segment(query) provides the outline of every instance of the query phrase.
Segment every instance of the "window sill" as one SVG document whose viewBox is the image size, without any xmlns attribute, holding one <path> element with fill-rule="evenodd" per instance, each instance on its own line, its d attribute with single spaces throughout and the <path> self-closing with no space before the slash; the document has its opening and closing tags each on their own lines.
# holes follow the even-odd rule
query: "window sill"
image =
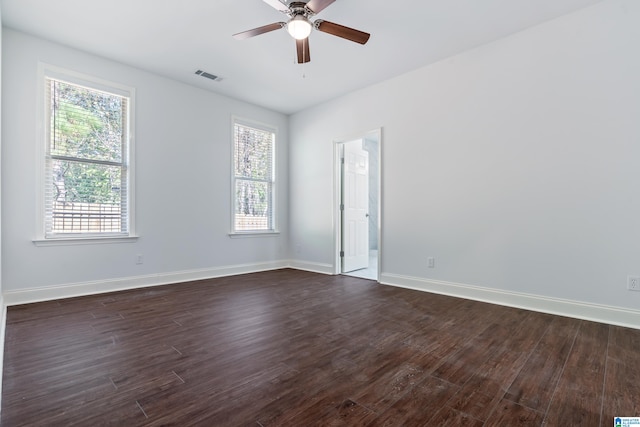
<svg viewBox="0 0 640 427">
<path fill-rule="evenodd" d="M 55 246 L 78 245 L 110 244 L 117 243 L 132 243 L 138 240 L 139 236 L 115 236 L 113 237 L 67 237 L 63 238 L 37 239 L 33 240 L 34 246 Z"/>
<path fill-rule="evenodd" d="M 262 231 L 240 232 L 230 232 L 229 235 L 230 238 L 245 238 L 266 237 L 270 237 L 277 236 L 281 233 L 277 231 Z"/>
</svg>

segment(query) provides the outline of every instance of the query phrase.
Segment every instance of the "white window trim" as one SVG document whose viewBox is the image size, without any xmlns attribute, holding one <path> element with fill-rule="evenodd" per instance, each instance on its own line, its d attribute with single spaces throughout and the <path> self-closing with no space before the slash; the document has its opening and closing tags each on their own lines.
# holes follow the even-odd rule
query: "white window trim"
<svg viewBox="0 0 640 427">
<path fill-rule="evenodd" d="M 231 120 L 231 150 L 230 154 L 231 162 L 231 185 L 230 198 L 231 202 L 230 211 L 230 232 L 228 233 L 230 238 L 257 237 L 267 237 L 276 236 L 280 234 L 278 225 L 277 192 L 278 177 L 277 158 L 278 127 L 270 124 L 232 115 Z M 272 230 L 235 231 L 235 206 L 236 202 L 235 195 L 235 161 L 234 157 L 235 147 L 235 123 L 248 126 L 274 133 L 275 137 L 274 140 L 272 156 L 273 179 L 271 207 L 272 211 Z"/>
<path fill-rule="evenodd" d="M 46 246 L 133 242 L 138 239 L 135 226 L 135 108 L 135 88 L 42 62 L 38 62 L 37 104 L 36 117 L 37 125 L 36 162 L 37 168 L 36 175 L 36 236 L 32 240 L 36 246 Z M 45 191 L 44 160 L 46 152 L 47 137 L 46 132 L 47 128 L 46 123 L 47 113 L 46 109 L 45 78 L 59 79 L 71 83 L 128 97 L 129 112 L 128 125 L 129 136 L 127 156 L 128 160 L 128 184 L 127 195 L 128 231 L 127 235 L 121 235 L 88 233 L 84 235 L 65 235 L 54 237 L 45 237 Z"/>
</svg>

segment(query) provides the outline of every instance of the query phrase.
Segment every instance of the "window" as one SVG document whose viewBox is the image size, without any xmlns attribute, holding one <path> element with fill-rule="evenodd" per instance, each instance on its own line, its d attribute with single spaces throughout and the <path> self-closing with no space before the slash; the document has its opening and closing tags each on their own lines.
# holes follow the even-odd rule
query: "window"
<svg viewBox="0 0 640 427">
<path fill-rule="evenodd" d="M 233 125 L 233 161 L 234 165 L 233 186 L 233 233 L 260 232 L 275 232 L 274 207 L 274 149 L 276 134 L 275 129 L 266 126 L 240 120 L 234 118 Z"/>
<path fill-rule="evenodd" d="M 81 79 L 74 75 L 58 77 L 59 73 L 45 71 L 44 82 L 45 102 L 44 106 L 45 136 L 43 191 L 43 239 L 127 237 L 133 233 L 130 154 L 131 146 L 130 128 L 131 122 L 130 114 L 133 90 L 115 86 L 85 77 Z"/>
</svg>

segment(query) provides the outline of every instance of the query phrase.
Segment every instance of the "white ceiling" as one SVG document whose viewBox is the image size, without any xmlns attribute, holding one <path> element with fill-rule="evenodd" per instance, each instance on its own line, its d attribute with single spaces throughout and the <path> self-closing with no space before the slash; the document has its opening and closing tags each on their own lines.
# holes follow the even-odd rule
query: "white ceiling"
<svg viewBox="0 0 640 427">
<path fill-rule="evenodd" d="M 364 46 L 314 30 L 310 37 L 311 62 L 303 65 L 295 63 L 295 42 L 284 29 L 241 41 L 233 39 L 231 34 L 287 19 L 262 0 L 1 0 L 3 26 L 26 32 L 225 95 L 289 114 L 358 89 L 401 74 L 593 4 L 603 0 L 418 0 L 406 3 L 392 0 L 337 0 L 314 18 L 327 20 L 371 33 L 370 41 Z M 222 77 L 220 81 L 213 81 L 194 75 L 197 68 Z"/>
</svg>

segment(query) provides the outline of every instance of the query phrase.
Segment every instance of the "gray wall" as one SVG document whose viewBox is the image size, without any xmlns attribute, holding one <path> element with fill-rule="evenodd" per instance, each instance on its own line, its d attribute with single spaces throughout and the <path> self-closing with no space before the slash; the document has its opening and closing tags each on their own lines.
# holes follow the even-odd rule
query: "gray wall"
<svg viewBox="0 0 640 427">
<path fill-rule="evenodd" d="M 110 281 L 120 278 L 133 279 L 128 283 L 162 281 L 165 275 L 176 274 L 177 279 L 210 275 L 217 271 L 240 272 L 275 265 L 288 260 L 288 116 L 225 97 L 5 28 L 3 38 L 2 182 L 2 281 L 4 293 L 73 284 L 88 284 L 87 292 L 110 286 Z M 36 115 L 39 61 L 136 88 L 135 134 L 136 222 L 139 240 L 131 243 L 37 247 L 33 242 L 38 217 L 36 213 L 37 163 L 36 155 L 37 131 Z M 277 213 L 281 234 L 271 237 L 231 239 L 228 235 L 231 223 L 231 124 L 232 114 L 278 127 L 277 165 L 278 195 Z M 135 265 L 136 254 L 144 255 L 144 265 Z"/>
<path fill-rule="evenodd" d="M 638 324 L 638 311 L 640 294 L 626 290 L 627 274 L 640 275 L 640 184 L 638 164 L 640 157 L 640 57 L 636 52 L 640 33 L 640 1 L 610 0 L 448 59 L 293 115 L 290 127 L 291 180 L 297 184 L 290 187 L 291 243 L 298 246 L 297 263 L 325 271 L 333 270 L 332 140 L 382 126 L 382 281 L 429 288 L 447 292 L 507 300 L 513 296 L 557 303 L 564 301 L 611 307 L 633 315 Z M 427 257 L 435 257 L 435 268 L 427 268 Z"/>
</svg>

